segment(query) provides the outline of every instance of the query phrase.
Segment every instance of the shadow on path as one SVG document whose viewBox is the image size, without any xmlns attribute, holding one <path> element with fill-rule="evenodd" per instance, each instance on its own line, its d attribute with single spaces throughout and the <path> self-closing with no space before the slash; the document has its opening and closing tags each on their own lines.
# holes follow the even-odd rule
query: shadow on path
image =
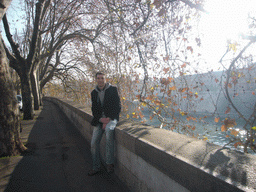
<svg viewBox="0 0 256 192">
<path fill-rule="evenodd" d="M 27 146 L 31 149 L 30 153 L 23 154 L 23 157 L 19 161 L 11 175 L 9 182 L 4 192 L 47 192 L 45 191 L 54 192 L 84 191 L 96 192 L 119 191 L 117 192 L 129 191 L 114 174 L 109 174 L 105 171 L 103 171 L 99 174 L 92 177 L 87 176 L 87 173 L 91 167 L 92 163 L 90 151 L 90 146 L 86 142 L 78 131 L 61 110 L 57 106 L 50 102 L 44 101 L 44 106 L 33 127 L 29 133 Z"/>
</svg>

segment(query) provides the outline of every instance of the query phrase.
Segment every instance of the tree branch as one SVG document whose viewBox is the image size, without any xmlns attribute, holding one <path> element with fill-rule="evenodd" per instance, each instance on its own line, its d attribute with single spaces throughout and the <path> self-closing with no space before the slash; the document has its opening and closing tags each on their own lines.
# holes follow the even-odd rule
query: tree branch
<svg viewBox="0 0 256 192">
<path fill-rule="evenodd" d="M 194 8 L 203 12 L 208 13 L 205 9 L 204 10 L 200 4 L 194 4 L 188 0 L 179 0 L 186 4 L 190 6 L 192 8 Z"/>
<path fill-rule="evenodd" d="M 227 95 L 227 98 L 229 102 L 231 105 L 239 115 L 242 119 L 243 118 L 247 123 L 248 121 L 240 112 L 236 107 L 232 101 L 229 94 L 228 88 L 229 80 L 231 73 L 231 71 L 233 67 L 236 62 L 242 55 L 248 47 L 252 44 L 256 42 L 256 39 L 252 40 L 243 48 L 243 49 L 232 62 L 229 67 L 228 71 L 227 72 L 227 78 L 225 86 L 225 90 Z"/>
<path fill-rule="evenodd" d="M 23 59 L 20 54 L 19 50 L 18 49 L 19 47 L 17 43 L 15 43 L 10 32 L 10 30 L 6 14 L 5 14 L 3 18 L 3 22 L 6 35 L 7 38 L 11 46 L 12 50 L 15 55 L 16 59 L 21 60 Z M 11 54 L 9 52 L 9 57 L 8 57 L 9 59 Z"/>
<path fill-rule="evenodd" d="M 40 1 L 36 3 L 36 14 L 34 24 L 34 28 L 33 32 L 32 39 L 30 46 L 30 51 L 27 58 L 28 64 L 28 65 L 31 65 L 32 61 L 32 60 L 34 57 L 36 51 L 36 47 L 38 38 L 40 22 L 40 19 L 42 11 L 42 7 L 45 0 L 38 0 Z M 30 69 L 31 66 L 29 66 Z"/>
</svg>

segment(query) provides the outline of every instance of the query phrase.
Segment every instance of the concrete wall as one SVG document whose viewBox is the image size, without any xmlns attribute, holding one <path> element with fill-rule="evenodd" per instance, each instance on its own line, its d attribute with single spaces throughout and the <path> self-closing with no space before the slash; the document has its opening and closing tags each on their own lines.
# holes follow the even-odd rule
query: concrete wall
<svg viewBox="0 0 256 192">
<path fill-rule="evenodd" d="M 115 170 L 115 174 L 133 191 L 170 191 L 177 192 L 194 191 L 198 192 L 217 191 L 256 191 L 256 156 L 233 151 L 219 146 L 169 131 L 161 129 L 157 129 L 150 126 L 138 123 L 121 120 L 115 130 L 115 146 L 116 150 L 115 155 L 116 159 Z M 46 97 L 46 99 L 55 103 L 60 107 L 70 120 L 74 123 L 86 140 L 90 143 L 93 129 L 90 124 L 92 117 L 89 110 L 74 102 L 62 100 L 55 98 Z M 102 154 L 104 158 L 105 137 L 102 142 Z"/>
</svg>

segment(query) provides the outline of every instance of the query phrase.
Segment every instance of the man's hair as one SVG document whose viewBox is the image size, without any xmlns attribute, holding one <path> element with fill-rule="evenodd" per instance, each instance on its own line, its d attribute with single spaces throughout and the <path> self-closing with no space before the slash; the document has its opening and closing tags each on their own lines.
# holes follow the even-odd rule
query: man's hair
<svg viewBox="0 0 256 192">
<path fill-rule="evenodd" d="M 102 72 L 97 72 L 95 76 L 97 78 L 98 75 L 106 75 Z"/>
</svg>

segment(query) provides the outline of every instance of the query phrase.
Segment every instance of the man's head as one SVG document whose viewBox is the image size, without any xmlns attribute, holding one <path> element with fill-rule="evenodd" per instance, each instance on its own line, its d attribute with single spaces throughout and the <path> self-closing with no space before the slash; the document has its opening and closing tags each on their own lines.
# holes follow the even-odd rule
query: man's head
<svg viewBox="0 0 256 192">
<path fill-rule="evenodd" d="M 98 87 L 98 88 L 103 89 L 105 86 L 106 82 L 105 78 L 105 74 L 101 72 L 97 72 L 96 75 L 96 80 Z"/>
</svg>

